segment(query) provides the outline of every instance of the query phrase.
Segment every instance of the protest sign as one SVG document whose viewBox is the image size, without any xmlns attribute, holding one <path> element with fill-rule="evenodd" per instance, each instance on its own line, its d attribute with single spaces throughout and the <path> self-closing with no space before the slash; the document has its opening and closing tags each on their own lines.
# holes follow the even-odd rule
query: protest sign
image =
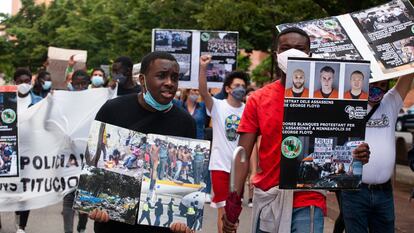
<svg viewBox="0 0 414 233">
<path fill-rule="evenodd" d="M 280 31 L 288 27 L 298 27 L 307 32 L 311 39 L 311 52 L 326 58 L 335 58 L 355 60 L 362 59 L 371 61 L 371 68 L 372 76 L 369 82 L 374 82 L 393 78 L 414 72 L 414 9 L 409 0 L 395 0 L 385 4 L 365 10 L 343 15 L 303 22 L 278 25 L 277 28 Z"/>
<path fill-rule="evenodd" d="M 163 29 L 153 29 L 152 46 L 152 51 L 165 51 L 171 53 L 177 60 L 180 66 L 180 78 L 179 86 L 186 88 L 198 88 L 199 62 L 200 55 L 208 54 L 212 55 L 212 60 L 207 69 L 207 76 L 208 86 L 221 88 L 225 76 L 236 69 L 237 62 L 238 40 L 238 32 L 220 31 L 177 30 Z"/>
<path fill-rule="evenodd" d="M 62 48 L 50 47 L 48 49 L 48 64 L 47 69 L 49 73 L 50 71 L 53 87 L 55 89 L 59 89 L 66 90 L 67 88 L 65 81 L 66 81 L 65 72 L 68 65 L 68 61 L 72 55 L 76 63 L 73 70 L 84 69 L 87 59 L 87 50 L 75 50 Z"/>
<path fill-rule="evenodd" d="M 18 171 L 19 155 L 17 141 L 18 143 L 18 138 L 17 125 L 18 121 L 17 110 L 17 86 L 0 86 L 0 114 L 1 118 L 0 125 L 0 177 L 9 177 L 18 176 Z"/>
<path fill-rule="evenodd" d="M 0 211 L 13 211 L 40 208 L 57 203 L 62 200 L 63 196 L 75 189 L 78 184 L 82 165 L 85 159 L 84 155 L 91 123 L 100 107 L 113 95 L 113 91 L 105 88 L 97 88 L 78 92 L 56 91 L 41 101 L 19 114 L 18 131 L 19 161 L 19 177 L 0 177 Z"/>
<path fill-rule="evenodd" d="M 91 173 L 91 167 L 86 168 L 88 175 L 96 177 L 103 176 L 109 177 L 106 172 L 116 173 L 116 180 L 104 181 L 90 185 L 86 181 L 91 179 L 82 179 L 78 189 L 74 208 L 82 211 L 89 212 L 96 208 L 102 208 L 108 211 L 110 219 L 131 224 L 141 224 L 168 227 L 174 222 L 183 222 L 188 224 L 191 229 L 201 230 L 205 193 L 200 192 L 206 185 L 203 174 L 208 166 L 210 142 L 208 141 L 154 134 L 144 134 L 101 122 L 95 121 L 92 126 L 88 142 L 88 150 L 86 154 L 95 162 L 90 164 L 102 170 L 100 176 Z M 126 190 L 136 190 L 129 192 L 123 192 Z"/>
<path fill-rule="evenodd" d="M 352 169 L 360 163 L 352 159 L 352 150 L 365 138 L 365 117 L 367 109 L 369 67 L 370 63 L 362 60 L 358 61 L 332 60 L 309 58 L 289 58 L 286 76 L 286 85 L 284 107 L 283 138 L 281 148 L 282 152 L 281 161 L 280 188 L 316 189 L 353 189 L 358 187 L 361 181 L 362 171 Z"/>
</svg>

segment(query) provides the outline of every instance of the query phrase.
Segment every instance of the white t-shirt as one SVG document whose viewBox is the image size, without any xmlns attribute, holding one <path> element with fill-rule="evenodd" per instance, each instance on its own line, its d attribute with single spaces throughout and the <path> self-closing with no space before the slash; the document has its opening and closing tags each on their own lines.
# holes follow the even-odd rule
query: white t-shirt
<svg viewBox="0 0 414 233">
<path fill-rule="evenodd" d="M 362 181 L 368 184 L 381 184 L 387 182 L 392 176 L 394 168 L 396 155 L 395 152 L 395 126 L 399 111 L 403 105 L 403 100 L 395 88 L 392 88 L 383 98 L 380 105 L 367 124 L 365 140 L 368 144 L 371 152 L 369 162 L 363 166 Z"/>
<path fill-rule="evenodd" d="M 17 96 L 17 102 L 18 100 L 17 109 L 18 114 L 22 113 L 24 111 L 28 108 L 31 103 L 32 99 L 31 100 L 31 96 L 30 94 L 26 96 L 22 98 L 22 97 Z"/>
<path fill-rule="evenodd" d="M 232 107 L 226 100 L 219 100 L 213 97 L 213 105 L 210 113 L 207 109 L 207 114 L 212 117 L 213 139 L 212 146 L 212 150 L 210 159 L 209 170 L 219 170 L 227 172 L 230 172 L 231 169 L 232 157 L 234 149 L 237 147 L 239 138 L 237 131 L 240 121 L 245 105 L 243 104 L 239 108 Z"/>
</svg>

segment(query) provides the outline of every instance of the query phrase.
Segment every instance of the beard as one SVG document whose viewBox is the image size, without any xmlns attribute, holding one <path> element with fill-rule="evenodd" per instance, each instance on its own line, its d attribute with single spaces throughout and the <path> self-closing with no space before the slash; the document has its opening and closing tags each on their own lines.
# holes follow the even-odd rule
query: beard
<svg viewBox="0 0 414 233">
<path fill-rule="evenodd" d="M 304 85 L 304 83 L 293 82 L 293 86 L 297 89 L 299 89 L 303 87 Z"/>
</svg>

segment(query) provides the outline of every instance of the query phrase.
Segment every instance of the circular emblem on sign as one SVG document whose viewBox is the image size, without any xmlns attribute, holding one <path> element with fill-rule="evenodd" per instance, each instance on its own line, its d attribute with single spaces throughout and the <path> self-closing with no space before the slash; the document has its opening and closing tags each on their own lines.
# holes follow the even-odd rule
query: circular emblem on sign
<svg viewBox="0 0 414 233">
<path fill-rule="evenodd" d="M 14 110 L 10 109 L 6 109 L 1 113 L 1 117 L 2 121 L 6 124 L 10 124 L 13 123 L 16 119 L 16 112 Z"/>
<path fill-rule="evenodd" d="M 324 26 L 327 28 L 331 29 L 335 29 L 338 25 L 336 21 L 332 20 L 327 20 L 324 22 Z"/>
<path fill-rule="evenodd" d="M 411 29 L 412 33 L 414 33 L 414 25 L 410 27 L 412 28 Z"/>
<path fill-rule="evenodd" d="M 201 40 L 205 42 L 209 40 L 210 38 L 210 37 L 209 33 L 202 33 L 201 36 Z"/>
<path fill-rule="evenodd" d="M 293 136 L 289 136 L 282 141 L 281 151 L 284 157 L 291 159 L 298 157 L 299 155 L 302 151 L 302 143 L 299 138 Z"/>
</svg>

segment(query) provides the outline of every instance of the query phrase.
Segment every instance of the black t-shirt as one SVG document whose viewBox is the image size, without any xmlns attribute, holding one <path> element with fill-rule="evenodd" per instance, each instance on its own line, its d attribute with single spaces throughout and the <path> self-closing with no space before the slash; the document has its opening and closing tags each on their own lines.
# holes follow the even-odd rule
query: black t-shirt
<svg viewBox="0 0 414 233">
<path fill-rule="evenodd" d="M 118 86 L 117 95 L 119 96 L 131 94 L 135 93 L 136 94 L 140 92 L 141 92 L 141 87 L 140 85 L 136 85 L 131 88 L 127 89 L 120 85 Z"/>
<path fill-rule="evenodd" d="M 99 111 L 96 117 L 96 120 L 126 128 L 147 134 L 150 133 L 183 137 L 192 138 L 196 138 L 196 129 L 194 120 L 188 113 L 174 105 L 168 112 L 151 112 L 142 107 L 138 102 L 137 94 L 131 94 L 129 95 L 121 96 L 106 102 Z M 136 233 L 140 232 L 153 233 L 168 233 L 172 232 L 168 228 L 164 228 L 152 226 L 140 225 L 131 225 L 114 221 L 110 221 L 106 223 L 101 223 L 95 222 L 94 229 L 95 233 L 116 233 L 120 232 L 125 233 Z"/>
</svg>

